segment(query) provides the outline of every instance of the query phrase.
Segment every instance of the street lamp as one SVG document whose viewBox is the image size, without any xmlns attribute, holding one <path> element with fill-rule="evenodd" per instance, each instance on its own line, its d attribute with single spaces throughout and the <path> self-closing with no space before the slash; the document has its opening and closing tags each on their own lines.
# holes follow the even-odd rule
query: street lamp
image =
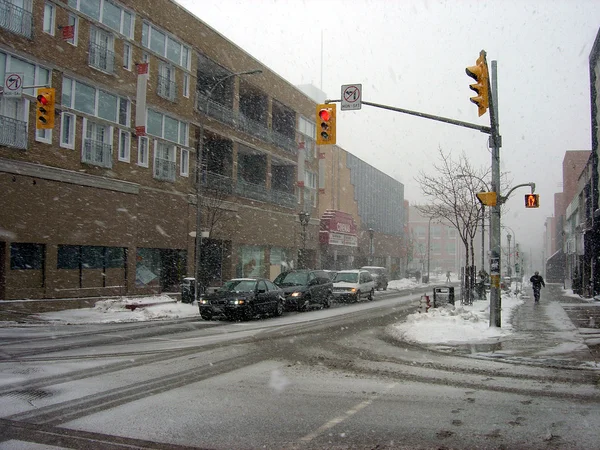
<svg viewBox="0 0 600 450">
<path fill-rule="evenodd" d="M 204 136 L 204 127 L 200 125 L 200 130 L 198 140 L 198 148 L 196 156 L 196 204 L 197 206 L 196 221 L 195 256 L 195 277 L 196 281 L 195 300 L 197 301 L 199 297 L 199 293 L 203 286 L 201 286 L 201 261 L 202 235 L 201 231 L 202 223 L 201 207 L 202 187 L 202 176 L 201 172 L 202 162 L 202 156 Z M 205 112 L 208 116 L 208 108 L 212 93 L 216 87 L 231 77 L 245 75 L 250 75 L 262 73 L 262 69 L 256 69 L 233 73 L 224 76 L 215 82 L 215 83 L 207 93 Z"/>
<path fill-rule="evenodd" d="M 374 237 L 374 230 L 373 228 L 369 228 L 368 230 L 370 238 L 370 265 L 373 265 L 374 255 L 373 239 Z"/>
<path fill-rule="evenodd" d="M 512 277 L 511 264 L 511 238 L 512 238 L 511 234 L 507 234 L 508 248 L 508 254 L 507 259 L 508 257 L 507 266 L 507 275 L 510 277 Z"/>
<path fill-rule="evenodd" d="M 302 227 L 302 250 L 301 257 L 299 262 L 300 268 L 305 268 L 306 262 L 305 257 L 306 259 L 306 240 L 307 236 L 306 229 L 308 224 L 310 220 L 310 214 L 305 211 L 300 211 L 298 214 L 299 220 Z"/>
</svg>

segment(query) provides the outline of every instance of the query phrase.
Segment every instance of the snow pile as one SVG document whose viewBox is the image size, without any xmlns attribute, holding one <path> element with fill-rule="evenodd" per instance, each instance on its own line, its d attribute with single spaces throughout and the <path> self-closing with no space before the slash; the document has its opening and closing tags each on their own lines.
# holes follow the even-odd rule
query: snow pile
<svg viewBox="0 0 600 450">
<path fill-rule="evenodd" d="M 197 304 L 183 304 L 166 295 L 133 298 L 123 297 L 99 301 L 93 308 L 85 308 L 41 313 L 34 316 L 38 319 L 46 321 L 70 324 L 106 323 L 135 322 L 164 319 L 175 319 L 199 316 Z"/>
<path fill-rule="evenodd" d="M 458 300 L 456 306 L 450 305 L 438 308 L 432 308 L 426 313 L 415 313 L 408 316 L 405 321 L 388 327 L 387 332 L 396 339 L 410 342 L 426 344 L 435 344 L 472 343 L 493 340 L 511 333 L 512 328 L 510 320 L 514 309 L 523 302 L 519 295 L 502 294 L 502 328 L 489 327 L 489 293 L 488 300 L 473 301 L 473 305 L 459 305 Z"/>
<path fill-rule="evenodd" d="M 424 285 L 413 279 L 404 278 L 399 280 L 393 280 L 389 281 L 388 285 L 388 289 L 400 290 L 414 288 L 423 286 Z"/>
</svg>

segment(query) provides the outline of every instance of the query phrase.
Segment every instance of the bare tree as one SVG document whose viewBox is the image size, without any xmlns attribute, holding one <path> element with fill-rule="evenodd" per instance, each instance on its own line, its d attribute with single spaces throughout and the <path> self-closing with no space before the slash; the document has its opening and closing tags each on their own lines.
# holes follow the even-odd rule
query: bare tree
<svg viewBox="0 0 600 450">
<path fill-rule="evenodd" d="M 480 180 L 487 174 L 483 171 L 475 169 L 471 164 L 464 153 L 457 160 L 453 160 L 450 153 L 445 153 L 439 148 L 439 163 L 433 165 L 434 170 L 426 172 L 421 171 L 415 180 L 420 183 L 422 191 L 429 203 L 416 208 L 426 217 L 443 219 L 455 228 L 464 246 L 466 266 L 471 269 L 474 265 L 474 241 L 483 211 L 475 194 L 480 190 L 474 186 L 481 186 Z M 474 270 L 466 270 L 466 299 L 469 303 L 472 299 L 472 289 L 474 281 Z"/>
<path fill-rule="evenodd" d="M 223 206 L 223 204 L 228 196 L 226 191 L 212 187 L 206 186 L 202 190 L 202 194 L 200 202 L 200 206 L 203 212 L 202 218 L 203 225 L 211 237 L 216 226 L 224 217 L 227 211 Z"/>
</svg>

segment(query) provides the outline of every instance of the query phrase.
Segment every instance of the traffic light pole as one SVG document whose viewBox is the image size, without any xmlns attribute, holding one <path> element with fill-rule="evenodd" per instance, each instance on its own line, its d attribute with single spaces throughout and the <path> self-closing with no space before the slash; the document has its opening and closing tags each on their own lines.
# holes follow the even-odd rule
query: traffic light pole
<svg viewBox="0 0 600 450">
<path fill-rule="evenodd" d="M 501 300 L 500 289 L 501 267 L 501 206 L 503 202 L 499 201 L 496 205 L 491 207 L 490 226 L 490 314 L 489 323 L 490 327 L 501 327 Z M 491 187 L 493 192 L 496 192 L 498 198 L 501 198 L 500 187 L 500 156 L 501 138 L 499 133 L 498 112 L 497 62 L 492 60 L 491 71 L 491 81 L 492 87 L 488 86 L 488 90 L 491 94 L 489 97 L 489 106 L 491 131 L 490 138 L 492 178 Z"/>
</svg>

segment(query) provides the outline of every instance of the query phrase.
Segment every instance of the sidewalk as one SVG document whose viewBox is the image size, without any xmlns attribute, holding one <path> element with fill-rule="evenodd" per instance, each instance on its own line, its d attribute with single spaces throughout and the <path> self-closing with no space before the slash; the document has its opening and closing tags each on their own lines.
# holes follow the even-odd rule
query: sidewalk
<svg viewBox="0 0 600 450">
<path fill-rule="evenodd" d="M 600 304 L 594 304 L 581 299 L 563 295 L 562 284 L 548 284 L 542 290 L 540 303 L 535 305 L 532 292 L 528 289 L 524 292 L 530 298 L 524 298 L 525 302 L 516 309 L 512 317 L 513 333 L 503 338 L 488 356 L 510 360 L 527 361 L 560 367 L 600 367 L 600 327 L 588 319 L 585 324 L 577 319 L 580 308 L 591 308 L 600 314 Z M 569 314 L 575 319 L 575 324 Z"/>
</svg>

